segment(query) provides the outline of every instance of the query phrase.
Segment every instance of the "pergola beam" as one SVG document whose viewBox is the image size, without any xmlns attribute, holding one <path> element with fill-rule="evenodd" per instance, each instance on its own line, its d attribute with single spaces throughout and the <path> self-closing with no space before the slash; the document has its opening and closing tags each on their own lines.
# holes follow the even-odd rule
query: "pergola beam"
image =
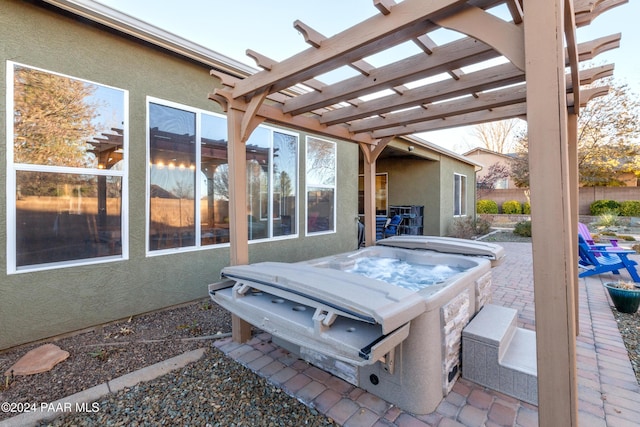
<svg viewBox="0 0 640 427">
<path fill-rule="evenodd" d="M 467 2 L 463 0 L 433 0 L 428 2 L 420 1 L 405 1 L 394 6 L 390 15 L 377 15 L 322 42 L 320 48 L 310 48 L 277 64 L 269 71 L 262 71 L 240 82 L 233 92 L 234 97 L 250 97 L 255 93 L 268 89 L 278 91 L 292 86 L 297 83 L 320 75 L 327 71 L 349 64 L 378 52 L 384 47 L 392 46 L 425 33 L 431 24 L 426 18 L 439 12 L 445 12 L 457 8 Z"/>
<path fill-rule="evenodd" d="M 499 52 L 518 68 L 524 71 L 525 67 L 523 44 L 524 40 L 524 36 L 522 26 L 518 26 L 507 22 L 477 7 L 468 7 L 459 13 L 442 19 L 435 20 L 434 22 L 441 26 L 470 36 L 476 39 L 484 42 Z"/>
<path fill-rule="evenodd" d="M 400 126 L 371 132 L 372 138 L 382 138 L 390 136 L 401 136 L 438 130 L 450 129 L 462 126 L 472 125 L 489 122 L 513 118 L 526 118 L 526 103 L 515 104 L 496 108 L 451 116 L 405 126 Z"/>
<path fill-rule="evenodd" d="M 579 28 L 588 25 L 601 14 L 613 8 L 628 2 L 628 0 L 573 0 L 574 8 L 574 12 L 576 27 Z"/>
<path fill-rule="evenodd" d="M 510 62 L 472 73 L 460 75 L 456 80 L 446 80 L 413 89 L 407 89 L 401 94 L 390 95 L 359 104 L 357 107 L 351 106 L 327 111 L 320 120 L 322 124 L 334 124 L 369 117 L 374 115 L 402 109 L 428 102 L 435 102 L 484 90 L 492 89 L 511 84 L 524 82 L 524 73 L 516 68 Z"/>
<path fill-rule="evenodd" d="M 422 108 L 416 108 L 409 110 L 395 113 L 391 113 L 380 118 L 365 119 L 353 122 L 350 128 L 352 132 L 357 133 L 393 127 L 401 125 L 407 125 L 437 119 L 445 118 L 452 115 L 458 115 L 471 112 L 524 102 L 526 99 L 526 89 L 523 84 L 513 87 L 479 94 L 477 98 L 469 96 L 446 102 L 435 104 L 430 104 Z"/>
<path fill-rule="evenodd" d="M 377 91 L 433 76 L 482 61 L 498 57 L 499 55 L 495 50 L 485 44 L 470 38 L 465 38 L 434 48 L 432 54 L 428 58 L 423 54 L 417 54 L 397 62 L 378 68 L 367 77 L 356 76 L 330 86 L 320 93 L 307 93 L 291 99 L 285 104 L 284 111 L 295 115 L 337 103 L 344 99 L 351 99 Z"/>
</svg>

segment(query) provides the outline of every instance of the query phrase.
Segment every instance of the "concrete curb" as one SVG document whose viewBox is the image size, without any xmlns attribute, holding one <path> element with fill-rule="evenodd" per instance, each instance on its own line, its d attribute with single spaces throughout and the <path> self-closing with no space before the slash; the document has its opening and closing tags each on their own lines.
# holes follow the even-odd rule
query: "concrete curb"
<svg viewBox="0 0 640 427">
<path fill-rule="evenodd" d="M 0 421 L 0 427 L 27 427 L 34 426 L 43 421 L 50 421 L 67 413 L 80 411 L 87 412 L 99 411 L 99 407 L 95 407 L 91 404 L 110 393 L 115 393 L 125 388 L 134 386 L 139 383 L 155 379 L 172 371 L 183 368 L 190 363 L 197 361 L 203 357 L 207 348 L 200 348 L 182 354 L 172 358 L 138 370 L 53 402 L 30 403 L 37 406 L 30 412 L 26 412 L 11 418 Z"/>
</svg>

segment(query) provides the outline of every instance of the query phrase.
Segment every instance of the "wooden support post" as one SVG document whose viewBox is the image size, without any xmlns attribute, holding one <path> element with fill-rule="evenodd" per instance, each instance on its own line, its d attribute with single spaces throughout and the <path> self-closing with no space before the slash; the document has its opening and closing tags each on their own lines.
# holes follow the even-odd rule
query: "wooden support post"
<svg viewBox="0 0 640 427">
<path fill-rule="evenodd" d="M 376 237 L 376 213 L 375 204 L 376 182 L 376 165 L 377 159 L 387 145 L 394 137 L 386 137 L 377 141 L 376 145 L 372 146 L 368 144 L 361 143 L 360 146 L 364 159 L 364 192 L 365 214 L 365 236 L 366 246 L 370 246 L 375 245 Z"/>
<path fill-rule="evenodd" d="M 375 203 L 376 169 L 376 162 L 372 155 L 371 150 L 368 144 L 360 144 L 360 147 L 363 153 L 364 161 L 364 211 L 365 233 L 365 246 L 371 246 L 375 245 L 376 239 L 376 216 Z"/>
<path fill-rule="evenodd" d="M 572 261 L 573 273 L 571 276 L 574 295 L 575 315 L 575 329 L 576 337 L 579 333 L 579 295 L 578 264 L 578 238 L 577 233 L 579 217 L 579 181 L 578 158 L 578 115 L 569 113 L 568 118 L 568 144 L 570 191 L 571 211 L 571 227 L 569 231 L 573 233 L 572 237 L 573 246 Z"/>
<path fill-rule="evenodd" d="M 229 189 L 229 213 L 230 219 L 229 223 L 230 237 L 230 259 L 231 265 L 243 265 L 249 263 L 248 248 L 248 225 L 246 191 L 246 147 L 241 137 L 243 112 L 230 108 L 227 113 L 228 141 Z M 247 342 L 251 337 L 251 324 L 232 314 L 232 339 L 236 342 Z"/>
<path fill-rule="evenodd" d="M 525 0 L 525 40 L 527 87 L 527 108 L 532 219 L 534 286 L 537 347 L 539 422 L 541 426 L 578 426 L 575 312 L 573 280 L 575 269 L 572 253 L 574 246 L 571 215 L 571 198 L 567 126 L 567 112 L 564 51 L 564 0 Z"/>
</svg>

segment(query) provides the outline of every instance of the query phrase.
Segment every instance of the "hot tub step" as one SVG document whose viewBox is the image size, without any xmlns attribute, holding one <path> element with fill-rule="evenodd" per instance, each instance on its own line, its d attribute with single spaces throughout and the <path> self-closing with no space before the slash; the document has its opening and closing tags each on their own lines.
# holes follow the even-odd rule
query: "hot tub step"
<svg viewBox="0 0 640 427">
<path fill-rule="evenodd" d="M 517 310 L 489 304 L 482 309 L 463 331 L 462 336 L 462 376 L 469 380 L 532 404 L 537 405 L 537 373 L 535 332 L 516 327 Z"/>
</svg>

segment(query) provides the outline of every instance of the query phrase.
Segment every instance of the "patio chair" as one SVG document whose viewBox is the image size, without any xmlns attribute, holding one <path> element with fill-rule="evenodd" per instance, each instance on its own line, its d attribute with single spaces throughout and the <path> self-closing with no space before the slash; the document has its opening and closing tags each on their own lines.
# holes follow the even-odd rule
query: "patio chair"
<svg viewBox="0 0 640 427">
<path fill-rule="evenodd" d="M 379 240 L 384 238 L 384 232 L 386 226 L 387 226 L 389 219 L 385 216 L 380 215 L 376 216 L 376 240 Z"/>
<path fill-rule="evenodd" d="M 611 272 L 615 274 L 620 274 L 618 270 L 626 269 L 634 282 L 640 282 L 640 277 L 636 269 L 637 262 L 629 259 L 627 255 L 636 253 L 632 250 L 625 250 L 619 247 L 610 247 L 602 245 L 591 245 L 587 243 L 580 233 L 579 236 L 579 265 L 586 270 L 578 274 L 580 278 Z"/>
<path fill-rule="evenodd" d="M 578 233 L 584 240 L 587 244 L 592 245 L 607 247 L 619 247 L 616 239 L 610 239 L 610 245 L 607 245 L 599 243 L 596 244 L 586 224 L 578 222 Z"/>
<path fill-rule="evenodd" d="M 399 229 L 399 227 L 403 219 L 401 215 L 394 215 L 388 222 L 384 228 L 384 232 L 383 233 L 385 238 L 389 236 L 391 236 L 398 235 Z"/>
</svg>

